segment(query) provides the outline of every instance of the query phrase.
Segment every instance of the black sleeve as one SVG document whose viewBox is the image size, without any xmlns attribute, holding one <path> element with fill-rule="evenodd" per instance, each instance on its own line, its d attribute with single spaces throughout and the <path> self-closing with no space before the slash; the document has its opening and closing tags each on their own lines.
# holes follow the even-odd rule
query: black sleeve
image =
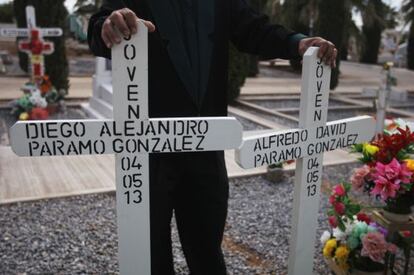
<svg viewBox="0 0 414 275">
<path fill-rule="evenodd" d="M 106 46 L 101 37 L 101 32 L 102 26 L 106 18 L 115 10 L 121 9 L 125 7 L 123 1 L 119 0 L 104 0 L 102 5 L 98 12 L 93 15 L 92 16 L 89 21 L 88 30 L 88 43 L 91 50 L 95 56 L 99 56 L 111 59 L 111 50 Z"/>
<path fill-rule="evenodd" d="M 258 13 L 249 6 L 245 0 L 231 0 L 231 30 L 231 40 L 236 47 L 241 51 L 259 56 L 265 59 L 283 58 L 286 59 L 299 59 L 298 46 L 300 40 L 307 36 L 295 32 L 277 24 L 270 24 L 267 16 Z"/>
</svg>

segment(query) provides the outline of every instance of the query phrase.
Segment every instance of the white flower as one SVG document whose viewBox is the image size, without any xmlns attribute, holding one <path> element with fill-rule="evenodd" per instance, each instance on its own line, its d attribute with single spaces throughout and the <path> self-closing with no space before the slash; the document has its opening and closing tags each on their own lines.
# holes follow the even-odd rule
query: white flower
<svg viewBox="0 0 414 275">
<path fill-rule="evenodd" d="M 327 241 L 331 238 L 331 233 L 328 231 L 324 231 L 320 238 L 320 240 L 323 246 L 324 246 Z"/>
<path fill-rule="evenodd" d="M 342 242 L 346 241 L 348 233 L 341 231 L 338 227 L 333 229 L 333 236 L 339 241 L 344 241 Z"/>
<path fill-rule="evenodd" d="M 48 104 L 47 103 L 46 99 L 42 97 L 38 100 L 37 104 L 38 103 L 37 105 L 42 108 L 46 108 Z"/>
</svg>

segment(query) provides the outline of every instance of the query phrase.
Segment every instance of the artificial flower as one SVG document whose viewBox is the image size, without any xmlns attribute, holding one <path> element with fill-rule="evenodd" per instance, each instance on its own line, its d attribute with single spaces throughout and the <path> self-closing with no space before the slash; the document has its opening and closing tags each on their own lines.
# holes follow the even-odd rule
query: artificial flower
<svg viewBox="0 0 414 275">
<path fill-rule="evenodd" d="M 354 225 L 352 229 L 351 235 L 356 238 L 362 238 L 367 232 L 368 234 L 368 226 L 365 222 L 361 222 L 357 221 Z"/>
<path fill-rule="evenodd" d="M 395 253 L 395 247 L 392 246 L 387 243 L 384 237 L 381 233 L 377 232 L 368 232 L 362 239 L 362 245 L 361 255 L 367 257 L 369 257 L 372 261 L 379 262 L 383 262 L 385 256 L 388 251 L 392 252 L 394 251 Z"/>
<path fill-rule="evenodd" d="M 19 120 L 23 120 L 24 121 L 29 119 L 29 114 L 26 112 L 22 112 L 19 116 Z"/>
<path fill-rule="evenodd" d="M 412 159 L 409 159 L 405 160 L 406 165 L 409 170 L 413 172 L 414 172 L 414 160 Z"/>
<path fill-rule="evenodd" d="M 345 203 L 339 202 L 335 202 L 333 205 L 335 212 L 339 215 L 344 215 L 345 213 L 346 208 L 344 204 Z"/>
<path fill-rule="evenodd" d="M 376 154 L 379 150 L 379 147 L 378 146 L 367 143 L 364 143 L 363 146 L 363 153 L 367 155 L 372 156 Z"/>
<path fill-rule="evenodd" d="M 356 216 L 357 220 L 363 222 L 367 223 L 365 224 L 369 224 L 371 223 L 371 219 L 367 214 L 360 212 L 362 213 L 358 213 Z"/>
<path fill-rule="evenodd" d="M 348 258 L 350 251 L 346 245 L 341 245 L 336 249 L 335 254 L 335 258 L 340 261 L 346 261 Z"/>
<path fill-rule="evenodd" d="M 324 248 L 323 249 L 323 255 L 327 258 L 332 258 L 333 256 L 334 249 L 337 247 L 337 241 L 335 239 L 331 239 L 327 241 Z"/>
<path fill-rule="evenodd" d="M 354 190 L 359 191 L 362 189 L 365 183 L 365 180 L 370 173 L 371 168 L 367 165 L 362 166 L 362 167 L 355 169 L 353 174 L 351 177 L 351 183 Z"/>
<path fill-rule="evenodd" d="M 350 252 L 350 251 L 347 246 L 343 245 L 341 245 L 336 249 L 335 254 L 335 258 L 338 265 L 342 270 L 346 270 L 349 268 L 348 263 L 347 263 Z"/>
<path fill-rule="evenodd" d="M 333 190 L 333 194 L 340 197 L 344 196 L 346 193 L 346 191 L 343 185 L 341 184 L 339 184 L 335 186 Z"/>
<path fill-rule="evenodd" d="M 326 243 L 331 237 L 331 233 L 328 231 L 324 231 L 320 239 L 322 245 L 324 246 Z"/>
<path fill-rule="evenodd" d="M 30 113 L 30 119 L 33 120 L 44 120 L 48 118 L 49 114 L 47 110 L 39 107 L 36 107 L 32 109 Z"/>
<path fill-rule="evenodd" d="M 349 233 L 345 231 L 345 232 L 340 229 L 340 228 L 337 227 L 332 230 L 332 234 L 335 238 L 336 240 L 341 241 L 345 241 L 347 238 L 348 234 Z"/>
<path fill-rule="evenodd" d="M 338 226 L 338 222 L 336 217 L 334 216 L 330 216 L 328 219 L 328 221 L 330 225 L 332 228 L 336 228 Z"/>
<path fill-rule="evenodd" d="M 371 190 L 371 194 L 376 195 L 380 195 L 383 200 L 387 200 L 389 198 L 395 198 L 398 190 L 400 189 L 400 183 L 409 184 L 411 180 L 413 173 L 407 167 L 405 163 L 400 164 L 397 159 L 393 158 L 389 164 L 384 164 L 380 162 L 376 162 L 375 171 L 372 175 L 375 183 L 375 187 Z"/>
<path fill-rule="evenodd" d="M 346 242 L 347 246 L 352 250 L 357 248 L 360 244 L 360 239 L 353 236 L 349 236 Z"/>
</svg>

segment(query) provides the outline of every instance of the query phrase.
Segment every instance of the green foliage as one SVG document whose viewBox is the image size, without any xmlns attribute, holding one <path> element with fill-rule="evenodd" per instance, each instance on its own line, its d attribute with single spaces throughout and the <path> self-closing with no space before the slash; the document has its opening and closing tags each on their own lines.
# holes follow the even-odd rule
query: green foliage
<svg viewBox="0 0 414 275">
<path fill-rule="evenodd" d="M 338 50 L 337 63 L 337 67 L 332 70 L 330 88 L 333 89 L 338 85 L 340 71 L 339 70 L 340 65 L 341 47 L 344 43 L 346 36 L 346 27 L 349 21 L 350 13 L 349 7 L 346 0 L 339 0 L 335 1 L 329 0 L 320 0 L 318 6 L 319 16 L 316 25 L 316 31 L 317 35 L 322 37 L 330 41 L 335 44 Z"/>
<path fill-rule="evenodd" d="M 395 18 L 396 15 L 394 10 L 393 10 L 381 0 L 367 0 L 360 6 L 363 22 L 362 32 L 364 36 L 364 41 L 360 61 L 364 63 L 376 64 L 378 60 L 378 54 L 380 46 L 381 40 L 381 34 L 384 29 L 388 27 L 392 27 L 396 25 Z"/>
<path fill-rule="evenodd" d="M 14 16 L 13 7 L 13 2 L 7 2 L 9 3 L 0 4 L 0 22 L 5 23 L 12 23 L 13 21 Z"/>
<path fill-rule="evenodd" d="M 231 102 L 235 100 L 239 95 L 241 86 L 243 85 L 248 74 L 249 62 L 249 56 L 245 54 L 240 52 L 232 45 L 230 45 L 229 56 L 229 64 L 228 75 L 229 73 L 228 90 L 227 94 L 228 96 L 228 101 Z"/>
<path fill-rule="evenodd" d="M 59 27 L 63 29 L 65 34 L 66 26 L 66 21 L 68 13 L 64 5 L 64 0 L 14 0 L 14 10 L 18 27 L 25 28 L 26 26 L 26 22 L 25 7 L 30 4 L 34 6 L 36 14 L 37 26 L 42 27 Z M 53 54 L 45 56 L 45 70 L 56 89 L 63 89 L 67 90 L 69 86 L 68 73 L 69 75 L 68 63 L 65 48 L 65 41 L 64 36 L 60 37 L 48 37 L 47 40 L 53 42 L 55 50 Z M 28 58 L 27 54 L 19 53 L 19 63 L 21 68 L 26 71 L 28 70 Z"/>
<path fill-rule="evenodd" d="M 81 15 L 87 14 L 85 15 L 91 14 L 97 12 L 102 3 L 102 0 L 77 0 L 74 7 L 74 12 L 77 14 L 83 14 Z"/>
</svg>

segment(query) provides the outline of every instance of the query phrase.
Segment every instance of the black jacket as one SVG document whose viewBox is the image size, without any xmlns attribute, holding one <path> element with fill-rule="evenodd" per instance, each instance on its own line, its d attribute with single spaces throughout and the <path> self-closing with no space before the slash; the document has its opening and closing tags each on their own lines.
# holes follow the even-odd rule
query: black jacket
<svg viewBox="0 0 414 275">
<path fill-rule="evenodd" d="M 282 26 L 269 24 L 266 16 L 257 13 L 246 4 L 245 0 L 199 0 L 199 12 L 198 16 L 200 55 L 200 87 L 204 95 L 201 101 L 197 102 L 189 91 L 193 88 L 190 78 L 189 63 L 176 21 L 171 8 L 169 0 L 105 0 L 100 11 L 92 16 L 89 23 L 88 40 L 91 49 L 95 55 L 110 58 L 110 51 L 103 42 L 100 35 L 103 22 L 112 11 L 125 7 L 131 8 L 140 18 L 152 21 L 157 28 L 156 32 L 149 34 L 149 117 L 219 116 L 227 116 L 227 110 L 228 54 L 229 40 L 240 50 L 247 53 L 255 54 L 267 59 L 278 58 L 292 59 L 299 57 L 297 51 L 299 40 L 304 37 Z"/>
</svg>

